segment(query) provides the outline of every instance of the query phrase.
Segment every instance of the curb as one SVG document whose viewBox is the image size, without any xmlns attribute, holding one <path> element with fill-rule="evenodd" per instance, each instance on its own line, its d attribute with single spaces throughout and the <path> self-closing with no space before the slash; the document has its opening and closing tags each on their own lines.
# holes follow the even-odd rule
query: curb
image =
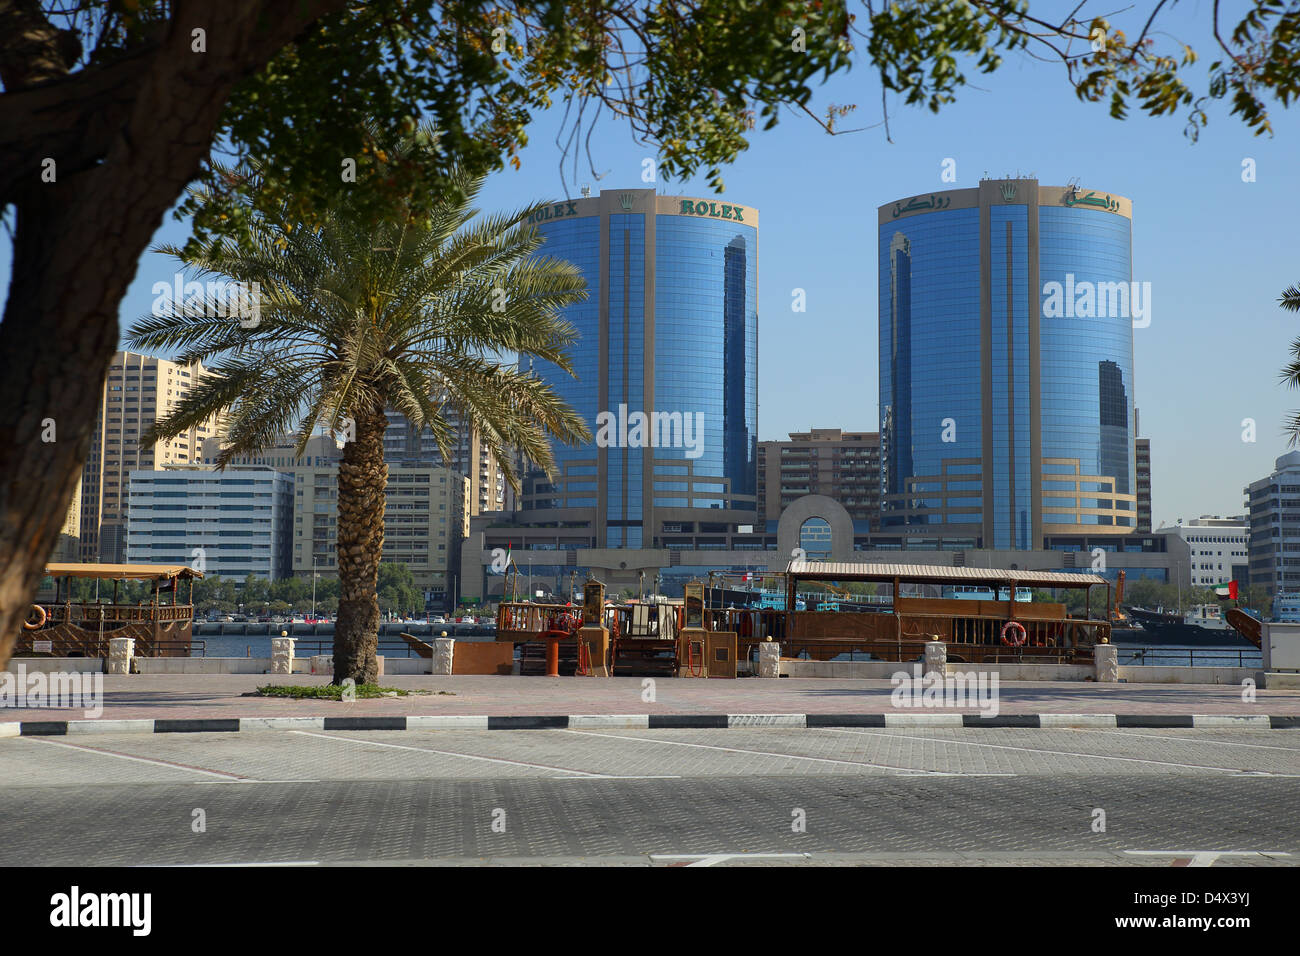
<svg viewBox="0 0 1300 956">
<path fill-rule="evenodd" d="M 0 737 L 136 733 L 222 733 L 301 730 L 370 731 L 428 730 L 619 729 L 690 729 L 765 728 L 808 729 L 835 728 L 974 728 L 1090 729 L 1095 728 L 1192 729 L 1201 730 L 1300 729 L 1300 716 L 1219 715 L 1010 714 L 984 718 L 978 714 L 894 712 L 885 714 L 791 714 L 559 715 L 515 716 L 461 715 L 324 717 L 275 717 L 42 721 L 0 722 Z"/>
</svg>

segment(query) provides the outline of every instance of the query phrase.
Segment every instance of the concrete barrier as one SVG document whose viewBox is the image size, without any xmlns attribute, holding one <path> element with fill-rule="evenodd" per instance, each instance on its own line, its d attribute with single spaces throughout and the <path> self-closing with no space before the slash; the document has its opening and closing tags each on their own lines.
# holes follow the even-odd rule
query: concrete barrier
<svg viewBox="0 0 1300 956">
<path fill-rule="evenodd" d="M 512 671 L 514 652 L 513 644 L 506 642 L 462 642 L 456 644 L 452 661 L 452 673 L 458 675 L 478 674 L 483 675 L 509 675 Z"/>
<path fill-rule="evenodd" d="M 26 673 L 105 673 L 105 658 L 91 658 L 82 657 L 68 658 L 35 657 L 31 658 L 13 657 L 5 670 L 12 670 L 19 665 L 23 666 Z"/>
</svg>

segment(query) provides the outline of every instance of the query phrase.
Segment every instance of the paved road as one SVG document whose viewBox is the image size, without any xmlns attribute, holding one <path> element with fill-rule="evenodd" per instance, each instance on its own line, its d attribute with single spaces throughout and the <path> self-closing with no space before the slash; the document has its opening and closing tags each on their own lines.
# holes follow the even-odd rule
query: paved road
<svg viewBox="0 0 1300 956">
<path fill-rule="evenodd" d="M 761 865 L 871 863 L 973 863 L 1187 865 L 1284 865 L 1300 863 L 1300 734 L 1285 732 L 1059 730 L 730 730 L 666 731 L 447 731 L 128 735 L 0 739 L 0 865 L 75 865 L 293 863 L 596 863 L 642 865 Z M 1099 810 L 1105 813 L 1105 832 L 1094 832 Z M 1223 850 L 1256 855 L 1212 857 Z"/>
</svg>

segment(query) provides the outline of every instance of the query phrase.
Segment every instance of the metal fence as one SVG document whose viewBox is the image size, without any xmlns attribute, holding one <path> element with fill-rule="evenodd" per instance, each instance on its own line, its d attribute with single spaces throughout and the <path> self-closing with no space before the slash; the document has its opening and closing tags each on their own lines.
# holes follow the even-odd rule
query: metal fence
<svg viewBox="0 0 1300 956">
<path fill-rule="evenodd" d="M 1262 651 L 1252 648 L 1193 648 L 1133 647 L 1119 646 L 1118 663 L 1122 666 L 1214 666 L 1245 667 L 1262 666 Z"/>
</svg>

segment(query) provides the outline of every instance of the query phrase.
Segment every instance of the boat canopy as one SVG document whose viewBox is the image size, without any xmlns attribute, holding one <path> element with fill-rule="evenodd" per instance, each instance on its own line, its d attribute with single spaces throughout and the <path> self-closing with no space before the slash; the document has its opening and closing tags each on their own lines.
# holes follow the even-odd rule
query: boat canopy
<svg viewBox="0 0 1300 956">
<path fill-rule="evenodd" d="M 810 561 L 800 559 L 790 561 L 785 572 L 790 580 L 817 581 L 855 581 L 891 583 L 896 579 L 914 583 L 971 584 L 994 587 L 1013 585 L 1050 588 L 1084 588 L 1111 583 L 1100 575 L 1054 571 L 1013 570 L 909 564 Z"/>
<path fill-rule="evenodd" d="M 107 564 L 81 563 L 54 563 L 46 565 L 45 575 L 58 578 L 65 577 L 116 580 L 126 579 L 159 581 L 180 578 L 192 579 L 204 577 L 203 573 L 187 565 Z"/>
</svg>

